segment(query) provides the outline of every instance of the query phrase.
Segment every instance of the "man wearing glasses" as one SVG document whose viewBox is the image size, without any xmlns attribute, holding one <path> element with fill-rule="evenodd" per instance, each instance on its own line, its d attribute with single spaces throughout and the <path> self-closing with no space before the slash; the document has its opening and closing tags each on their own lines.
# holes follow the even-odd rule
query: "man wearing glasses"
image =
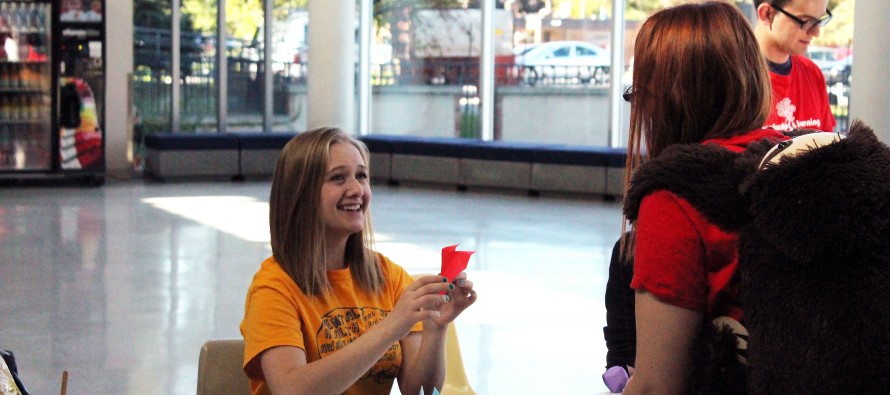
<svg viewBox="0 0 890 395">
<path fill-rule="evenodd" d="M 823 130 L 829 132 L 833 131 L 836 122 L 829 106 L 826 85 L 823 75 L 819 68 L 805 56 L 807 48 L 813 38 L 818 36 L 821 28 L 831 20 L 832 15 L 827 6 L 828 0 L 754 0 L 757 19 L 754 31 L 762 52 L 768 61 L 772 86 L 772 108 L 768 119 L 764 126 L 784 131 L 799 128 Z"/>
</svg>

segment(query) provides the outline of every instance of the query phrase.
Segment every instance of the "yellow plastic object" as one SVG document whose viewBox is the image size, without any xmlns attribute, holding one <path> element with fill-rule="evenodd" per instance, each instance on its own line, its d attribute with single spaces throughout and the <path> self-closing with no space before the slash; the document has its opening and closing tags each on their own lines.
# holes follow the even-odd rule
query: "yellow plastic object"
<svg viewBox="0 0 890 395">
<path fill-rule="evenodd" d="M 242 394 L 246 395 L 250 394 L 249 381 L 242 368 L 244 349 L 244 339 L 214 339 L 206 341 L 201 350 L 199 360 L 197 386 L 197 395 L 226 394 L 238 395 Z"/>
<path fill-rule="evenodd" d="M 476 395 L 476 393 L 471 387 L 468 381 L 465 370 L 460 349 L 457 332 L 454 322 L 450 322 L 446 336 L 446 373 L 442 390 L 439 392 L 443 395 Z M 415 279 L 429 274 L 412 275 Z"/>
<path fill-rule="evenodd" d="M 456 328 L 453 322 L 449 324 L 446 339 L 446 373 L 442 391 L 442 395 L 476 395 L 469 383 L 466 374 L 462 359 Z"/>
</svg>

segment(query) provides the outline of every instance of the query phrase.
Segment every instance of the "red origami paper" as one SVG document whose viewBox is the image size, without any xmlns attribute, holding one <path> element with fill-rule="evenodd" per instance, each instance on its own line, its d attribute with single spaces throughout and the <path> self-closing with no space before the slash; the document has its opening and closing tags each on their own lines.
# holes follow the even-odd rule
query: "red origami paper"
<svg viewBox="0 0 890 395">
<path fill-rule="evenodd" d="M 457 245 L 453 245 L 442 248 L 442 259 L 440 275 L 447 277 L 449 282 L 453 282 L 454 278 L 467 268 L 469 257 L 476 251 L 456 251 Z"/>
</svg>

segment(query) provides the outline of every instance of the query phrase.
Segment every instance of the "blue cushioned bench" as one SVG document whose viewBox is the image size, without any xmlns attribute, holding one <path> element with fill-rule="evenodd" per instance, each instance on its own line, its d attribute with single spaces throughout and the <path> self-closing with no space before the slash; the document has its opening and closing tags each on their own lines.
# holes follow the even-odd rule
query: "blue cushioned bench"
<svg viewBox="0 0 890 395">
<path fill-rule="evenodd" d="M 607 182 L 605 195 L 610 196 L 623 196 L 624 190 L 624 182 L 627 154 L 625 148 L 607 148 L 605 154 L 607 158 Z"/>
<path fill-rule="evenodd" d="M 462 144 L 456 139 L 444 139 L 440 138 L 426 140 L 413 138 L 394 145 L 391 162 L 391 179 L 401 183 L 408 182 L 435 183 L 452 185 L 460 187 L 461 183 L 460 176 L 460 164 Z"/>
<path fill-rule="evenodd" d="M 460 185 L 466 187 L 514 188 L 518 189 L 531 190 L 532 165 L 534 158 L 541 146 L 527 143 L 496 141 L 486 142 L 474 140 L 470 140 L 462 144 L 464 148 L 460 157 Z"/>
<path fill-rule="evenodd" d="M 232 177 L 240 172 L 238 161 L 239 147 L 237 137 L 229 134 L 215 134 L 153 133 L 145 136 L 146 157 L 145 162 L 145 173 L 149 176 L 160 180 L 183 177 Z"/>
<path fill-rule="evenodd" d="M 238 176 L 243 177 L 270 177 L 273 173 L 279 156 L 281 151 L 284 147 L 297 133 L 274 132 L 270 133 L 248 132 L 237 132 L 232 134 L 237 138 L 239 145 L 239 171 Z"/>
<path fill-rule="evenodd" d="M 429 183 L 459 185 L 459 153 L 462 146 L 457 139 L 449 138 L 431 138 L 412 136 L 402 136 L 373 134 L 360 137 L 372 153 L 371 162 L 372 179 L 386 180 L 390 183 Z"/>
<path fill-rule="evenodd" d="M 540 191 L 552 191 L 599 194 L 604 194 L 607 189 L 607 179 L 608 165 L 607 148 L 583 146 L 551 145 L 538 150 L 533 160 L 530 189 Z"/>
<path fill-rule="evenodd" d="M 380 166 L 371 165 L 374 178 L 384 176 L 392 183 L 410 182 L 431 183 L 455 185 L 459 188 L 483 187 L 523 189 L 533 193 L 547 191 L 600 194 L 610 196 L 620 196 L 623 192 L 625 149 L 613 148 L 507 142 L 500 141 L 492 142 L 455 138 L 428 138 L 412 136 L 375 135 L 361 137 L 372 153 L 372 160 L 389 161 L 389 175 L 378 174 Z"/>
<path fill-rule="evenodd" d="M 376 135 L 359 136 L 359 139 L 363 141 L 373 155 L 371 155 L 370 164 L 371 178 L 372 182 L 381 181 L 387 183 L 391 183 L 391 158 L 394 146 L 398 144 L 400 140 L 400 136 Z"/>
<path fill-rule="evenodd" d="M 622 195 L 626 150 L 612 148 L 494 141 L 490 142 L 458 138 L 403 136 L 374 134 L 359 137 L 368 147 L 371 154 L 372 180 L 392 183 L 429 183 L 455 186 L 460 189 L 473 188 L 503 188 L 527 190 L 531 193 L 546 191 L 598 194 L 609 196 Z M 146 136 L 146 175 L 160 179 L 189 176 L 264 177 L 271 176 L 281 149 L 296 134 L 279 133 L 239 132 L 223 134 L 216 133 L 192 134 L 157 133 Z"/>
</svg>

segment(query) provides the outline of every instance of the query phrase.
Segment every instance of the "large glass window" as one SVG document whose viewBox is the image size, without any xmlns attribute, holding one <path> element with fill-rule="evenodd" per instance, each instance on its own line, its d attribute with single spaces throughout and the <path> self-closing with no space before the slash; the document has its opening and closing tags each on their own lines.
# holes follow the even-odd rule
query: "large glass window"
<svg viewBox="0 0 890 395">
<path fill-rule="evenodd" d="M 275 79 L 273 83 L 275 124 L 275 130 L 301 131 L 307 129 L 306 86 L 307 67 L 309 59 L 308 37 L 309 21 L 308 11 L 304 0 L 301 5 L 296 2 L 283 7 L 276 7 L 274 11 L 273 32 L 273 70 L 275 74 Z"/>
<path fill-rule="evenodd" d="M 297 96 L 290 93 L 296 90 L 302 90 L 305 94 L 306 70 L 308 59 L 308 45 L 307 40 L 309 16 L 304 1 L 302 5 L 297 2 L 281 7 L 275 7 L 273 12 L 272 65 L 274 75 L 273 86 L 274 122 L 273 126 L 275 130 L 298 131 L 306 129 L 306 104 L 304 100 L 296 100 Z"/>
<path fill-rule="evenodd" d="M 440 1 L 375 1 L 374 13 L 375 29 L 371 53 L 373 94 L 371 131 L 376 133 L 438 137 L 457 137 L 478 138 L 478 92 L 481 11 L 475 2 L 438 0 Z"/>
<path fill-rule="evenodd" d="M 624 15 L 623 70 L 612 71 L 612 0 L 496 0 L 492 11 L 494 71 L 494 140 L 591 145 L 622 145 L 624 137 L 610 137 L 610 86 L 628 87 L 633 63 L 632 52 L 636 29 L 643 19 L 657 9 L 685 2 L 681 0 L 628 1 Z M 480 62 L 484 13 L 478 0 L 374 0 L 370 56 L 372 93 L 370 130 L 374 133 L 480 139 Z M 226 26 L 218 27 L 218 0 L 181 0 L 180 47 L 180 131 L 219 129 L 217 123 L 217 31 L 225 29 L 226 88 L 225 121 L 228 130 L 264 130 L 265 90 L 272 89 L 273 130 L 297 131 L 306 129 L 306 72 L 309 53 L 307 38 L 309 19 L 306 0 L 272 0 L 271 71 L 274 79 L 270 89 L 264 82 L 265 0 L 226 1 Z M 170 1 L 134 0 L 134 95 L 141 133 L 171 129 L 172 43 Z M 811 54 L 822 67 L 840 131 L 846 129 L 852 50 L 852 17 L 855 0 L 829 0 L 835 18 L 812 43 Z M 625 132 L 629 110 L 622 102 L 620 126 Z M 753 7 L 747 2 L 738 3 L 753 21 Z"/>
<path fill-rule="evenodd" d="M 181 53 L 182 71 L 180 90 L 181 99 L 180 130 L 185 131 L 217 131 L 217 95 L 216 88 L 217 66 L 216 62 L 217 46 L 217 16 L 218 5 L 217 1 L 191 0 L 183 0 L 181 11 Z"/>
<path fill-rule="evenodd" d="M 227 131 L 261 130 L 263 125 L 262 121 L 264 101 L 263 34 L 262 28 L 264 21 L 263 8 L 263 0 L 226 1 L 226 44 L 227 66 Z"/>
<path fill-rule="evenodd" d="M 133 96 L 139 119 L 136 128 L 144 134 L 159 131 L 166 131 L 170 130 L 171 90 L 172 79 L 170 71 L 172 54 L 171 49 L 171 11 L 169 2 L 155 1 L 136 1 L 134 5 L 134 75 Z"/>
<path fill-rule="evenodd" d="M 505 35 L 495 26 L 495 42 L 502 41 L 501 36 L 506 36 L 512 49 L 512 56 L 496 58 L 497 69 L 506 71 L 498 74 L 496 80 L 496 111 L 495 137 L 503 140 L 545 143 L 595 145 L 609 145 L 610 83 L 622 83 L 622 73 L 611 73 L 612 22 L 610 13 L 613 0 L 516 0 L 505 2 L 504 12 L 512 19 L 512 31 Z"/>
</svg>

